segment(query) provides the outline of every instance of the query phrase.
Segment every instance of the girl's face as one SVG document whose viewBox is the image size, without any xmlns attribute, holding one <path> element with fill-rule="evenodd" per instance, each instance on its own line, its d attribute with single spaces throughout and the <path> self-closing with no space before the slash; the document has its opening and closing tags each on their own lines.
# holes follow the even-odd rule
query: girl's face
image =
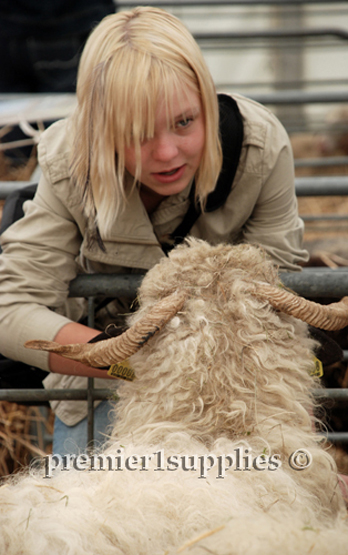
<svg viewBox="0 0 348 555">
<path fill-rule="evenodd" d="M 198 94 L 189 89 L 186 89 L 179 95 L 174 92 L 170 104 L 173 117 L 169 117 L 164 102 L 159 105 L 155 120 L 154 136 L 141 142 L 141 172 L 140 177 L 141 187 L 148 196 L 163 197 L 179 193 L 184 190 L 193 178 L 201 162 L 205 140 L 205 124 L 201 102 Z M 125 167 L 131 175 L 135 176 L 136 164 L 135 147 L 132 145 L 125 148 Z"/>
</svg>

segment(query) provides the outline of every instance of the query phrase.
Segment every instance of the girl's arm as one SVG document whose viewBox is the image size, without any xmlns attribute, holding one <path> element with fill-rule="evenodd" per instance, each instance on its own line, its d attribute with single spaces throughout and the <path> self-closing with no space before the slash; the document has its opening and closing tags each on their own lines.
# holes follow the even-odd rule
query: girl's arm
<svg viewBox="0 0 348 555">
<path fill-rule="evenodd" d="M 49 363 L 50 371 L 54 373 L 73 375 L 97 378 L 109 378 L 106 370 L 102 370 L 90 367 L 79 362 L 64 358 L 60 355 L 53 353 L 49 353 Z M 59 344 L 81 343 L 86 343 L 101 332 L 78 323 L 71 322 L 62 327 L 53 340 Z"/>
</svg>

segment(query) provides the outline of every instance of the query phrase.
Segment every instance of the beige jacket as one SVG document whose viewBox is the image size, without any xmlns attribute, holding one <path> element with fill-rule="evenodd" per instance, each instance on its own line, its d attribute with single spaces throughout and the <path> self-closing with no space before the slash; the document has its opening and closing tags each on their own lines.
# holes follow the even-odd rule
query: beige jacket
<svg viewBox="0 0 348 555">
<path fill-rule="evenodd" d="M 0 352 L 11 359 L 20 360 L 44 369 L 48 370 L 48 354 L 27 350 L 22 346 L 26 340 L 37 338 L 51 340 L 70 319 L 77 320 L 82 314 L 82 302 L 67 299 L 69 283 L 80 272 L 127 273 L 150 269 L 163 255 L 159 242 L 175 229 L 188 209 L 189 186 L 181 193 L 165 199 L 150 217 L 145 210 L 137 190 L 130 196 L 128 210 L 117 218 L 109 236 L 103 237 L 105 252 L 89 237 L 86 220 L 81 207 L 74 199 L 73 186 L 69 178 L 70 137 L 66 133 L 66 119 L 53 124 L 43 135 L 39 147 L 39 161 L 43 172 L 35 199 L 25 203 L 25 217 L 9 228 L 1 238 L 3 253 L 0 257 Z M 207 240 L 212 243 L 244 241 L 262 245 L 282 270 L 299 271 L 298 263 L 307 259 L 307 253 L 302 249 L 303 222 L 298 217 L 294 186 L 293 162 L 290 144 L 284 129 L 269 110 L 248 99 L 234 94 L 244 120 L 244 138 L 240 161 L 231 192 L 224 206 L 215 212 L 201 215 L 191 231 L 191 235 Z M 68 425 L 73 425 L 86 415 L 86 402 L 52 402 L 56 414 Z M 86 378 L 50 374 L 45 381 L 45 387 L 79 388 L 86 387 Z M 116 381 L 96 379 L 96 387 L 116 387 Z"/>
</svg>

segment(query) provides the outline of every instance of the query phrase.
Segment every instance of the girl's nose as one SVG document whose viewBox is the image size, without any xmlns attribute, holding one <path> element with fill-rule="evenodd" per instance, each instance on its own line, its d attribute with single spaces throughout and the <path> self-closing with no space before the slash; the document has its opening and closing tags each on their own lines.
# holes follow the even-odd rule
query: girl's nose
<svg viewBox="0 0 348 555">
<path fill-rule="evenodd" d="M 178 152 L 178 148 L 176 138 L 171 132 L 167 132 L 153 138 L 152 155 L 155 160 L 164 162 L 172 160 L 177 156 Z"/>
</svg>

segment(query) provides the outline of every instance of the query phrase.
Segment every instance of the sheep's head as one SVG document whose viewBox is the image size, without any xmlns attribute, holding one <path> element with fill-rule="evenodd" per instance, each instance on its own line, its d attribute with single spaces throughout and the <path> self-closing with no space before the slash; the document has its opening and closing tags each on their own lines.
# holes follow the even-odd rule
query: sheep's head
<svg viewBox="0 0 348 555">
<path fill-rule="evenodd" d="M 66 346 L 38 341 L 27 346 L 55 352 L 97 367 L 105 367 L 131 356 L 131 364 L 137 379 L 130 383 L 123 383 L 124 396 L 117 404 L 120 416 L 116 428 L 134 431 L 134 424 L 161 422 L 181 423 L 185 421 L 192 432 L 201 438 L 219 437 L 223 434 L 248 434 L 260 427 L 260 421 L 265 422 L 275 439 L 274 429 L 283 430 L 279 423 L 296 422 L 298 426 L 311 426 L 307 410 L 310 402 L 309 392 L 314 382 L 309 374 L 313 368 L 313 350 L 316 343 L 309 335 L 307 325 L 298 318 L 308 319 L 307 309 L 311 304 L 284 290 L 281 286 L 277 270 L 263 250 L 250 245 L 223 245 L 211 246 L 203 241 L 191 239 L 184 245 L 180 246 L 147 273 L 139 290 L 139 309 L 130 319 L 130 328 L 121 336 L 92 344 Z M 334 306 L 325 310 L 324 325 L 337 325 Z M 339 311 L 345 314 L 341 322 L 348 323 L 346 299 Z M 309 318 L 317 317 L 318 307 L 314 302 Z M 291 316 L 293 302 L 296 309 L 296 319 Z M 138 419 L 134 419 L 134 411 L 138 411 Z"/>
<path fill-rule="evenodd" d="M 337 303 L 323 306 L 297 296 L 282 287 L 275 267 L 263 251 L 250 245 L 233 246 L 223 244 L 214 247 L 203 241 L 189 239 L 187 243 L 176 248 L 169 257 L 165 258 L 146 275 L 139 291 L 140 310 L 133 326 L 120 336 L 94 344 L 60 345 L 53 342 L 34 340 L 26 343 L 27 348 L 52 351 L 94 367 L 102 367 L 122 361 L 136 352 L 174 317 L 184 306 L 186 300 L 191 300 L 191 310 L 195 314 L 201 312 L 198 307 L 193 308 L 193 299 L 199 304 L 204 302 L 210 305 L 211 314 L 217 312 L 216 319 L 219 320 L 219 313 L 229 311 L 235 316 L 239 309 L 235 302 L 237 289 L 241 288 L 252 297 L 262 300 L 283 313 L 291 315 L 312 325 L 327 330 L 341 329 L 348 324 L 348 296 Z M 242 313 L 246 309 L 243 304 Z"/>
</svg>

